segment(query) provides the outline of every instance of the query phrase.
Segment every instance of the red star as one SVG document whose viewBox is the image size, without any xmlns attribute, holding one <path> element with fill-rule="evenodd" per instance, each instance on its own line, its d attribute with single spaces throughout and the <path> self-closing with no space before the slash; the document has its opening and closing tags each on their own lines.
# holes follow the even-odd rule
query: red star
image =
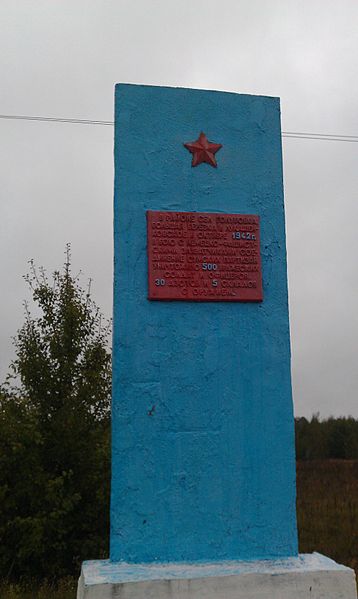
<svg viewBox="0 0 358 599">
<path fill-rule="evenodd" d="M 217 167 L 217 163 L 214 154 L 222 148 L 222 144 L 217 144 L 209 142 L 205 134 L 201 132 L 198 139 L 195 141 L 182 144 L 193 154 L 192 163 L 192 168 L 204 162 L 209 164 L 214 167 Z"/>
</svg>

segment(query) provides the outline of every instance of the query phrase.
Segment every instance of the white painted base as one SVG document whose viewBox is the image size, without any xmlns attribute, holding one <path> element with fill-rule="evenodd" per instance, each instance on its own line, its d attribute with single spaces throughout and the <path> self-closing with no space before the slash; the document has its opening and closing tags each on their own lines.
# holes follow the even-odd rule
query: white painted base
<svg viewBox="0 0 358 599">
<path fill-rule="evenodd" d="M 234 561 L 199 564 L 143 564 L 113 563 L 108 560 L 87 561 L 83 563 L 78 586 L 77 599 L 357 599 L 354 571 L 331 560 L 317 553 L 300 555 L 295 558 L 249 562 Z"/>
</svg>

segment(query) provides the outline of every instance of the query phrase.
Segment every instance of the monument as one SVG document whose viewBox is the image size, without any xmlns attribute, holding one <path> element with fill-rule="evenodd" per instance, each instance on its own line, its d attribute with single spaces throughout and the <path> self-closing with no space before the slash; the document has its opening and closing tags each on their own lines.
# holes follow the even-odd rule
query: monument
<svg viewBox="0 0 358 599">
<path fill-rule="evenodd" d="M 118 84 L 116 88 L 115 111 L 114 300 L 112 436 L 112 477 L 110 559 L 84 562 L 78 589 L 78 599 L 168 599 L 216 599 L 297 598 L 352 599 L 355 595 L 354 572 L 318 554 L 298 555 L 295 503 L 294 427 L 290 367 L 290 349 L 279 99 L 199 90 Z"/>
</svg>

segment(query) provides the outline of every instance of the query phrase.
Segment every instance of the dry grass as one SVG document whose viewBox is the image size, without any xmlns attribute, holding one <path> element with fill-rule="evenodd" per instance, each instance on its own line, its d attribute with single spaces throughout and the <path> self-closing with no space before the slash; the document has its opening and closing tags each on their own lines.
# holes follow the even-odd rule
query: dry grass
<svg viewBox="0 0 358 599">
<path fill-rule="evenodd" d="M 309 461 L 297 463 L 297 509 L 300 553 L 317 551 L 326 555 L 343 564 L 354 568 L 358 576 L 358 460 L 326 460 L 324 461 Z"/>
<path fill-rule="evenodd" d="M 76 599 L 77 579 L 71 578 L 67 578 L 58 582 L 57 586 L 45 582 L 40 585 L 32 585 L 28 583 L 26 585 L 14 584 L 6 584 L 0 585 L 0 598 L 3 599 Z"/>
</svg>

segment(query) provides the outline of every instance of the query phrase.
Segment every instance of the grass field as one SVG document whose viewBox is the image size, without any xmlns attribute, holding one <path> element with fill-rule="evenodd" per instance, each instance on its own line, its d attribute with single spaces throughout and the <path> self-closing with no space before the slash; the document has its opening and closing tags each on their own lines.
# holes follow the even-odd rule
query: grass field
<svg viewBox="0 0 358 599">
<path fill-rule="evenodd" d="M 28 582 L 26 585 L 14 584 L 0 584 L 0 599 L 76 599 L 77 583 L 77 578 L 67 578 L 62 580 L 55 586 L 45 582 L 40 585 L 32 585 Z"/>
<path fill-rule="evenodd" d="M 354 568 L 358 576 L 358 461 L 340 460 L 328 460 L 324 461 L 315 461 L 297 462 L 297 509 L 300 553 L 317 551 L 326 555 L 343 564 Z"/>
<path fill-rule="evenodd" d="M 300 553 L 317 551 L 355 569 L 358 577 L 358 461 L 338 460 L 297 462 L 297 507 Z M 23 587 L 19 585 L 0 585 L 0 599 L 75 599 L 76 593 L 77 579 L 70 578 L 60 581 L 57 589 L 45 583 L 36 589 L 32 586 Z"/>
</svg>

